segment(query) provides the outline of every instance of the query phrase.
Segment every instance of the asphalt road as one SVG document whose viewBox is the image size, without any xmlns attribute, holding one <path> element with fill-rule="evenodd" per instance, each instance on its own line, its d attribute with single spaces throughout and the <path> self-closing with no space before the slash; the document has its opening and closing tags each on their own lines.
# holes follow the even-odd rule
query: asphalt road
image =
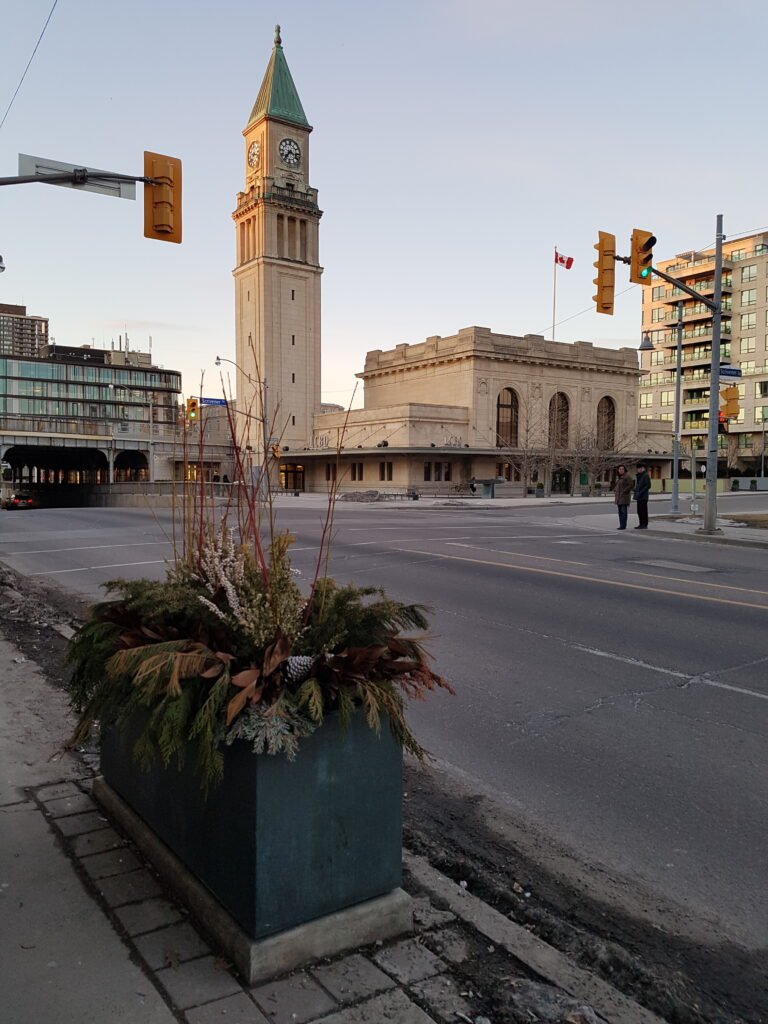
<svg viewBox="0 0 768 1024">
<path fill-rule="evenodd" d="M 509 813 L 582 861 L 652 892 L 696 916 L 716 921 L 724 936 L 755 950 L 768 946 L 768 758 L 764 739 L 768 730 L 768 551 L 660 538 L 652 533 L 616 532 L 614 510 L 602 503 L 543 508 L 531 503 L 522 508 L 337 505 L 332 571 L 337 578 L 382 586 L 396 596 L 433 607 L 432 649 L 439 669 L 457 688 L 457 697 L 438 696 L 412 709 L 411 720 L 421 741 L 465 783 L 495 798 Z M 171 549 L 168 514 L 115 509 L 64 509 L 1 514 L 0 559 L 11 568 L 93 598 L 100 597 L 99 582 L 114 577 L 160 576 Z M 294 564 L 308 580 L 315 562 L 323 510 L 297 500 L 280 508 L 280 521 L 295 533 Z M 768 494 L 729 498 L 727 510 L 768 508 Z M 652 503 L 651 514 L 665 511 L 660 503 Z"/>
</svg>

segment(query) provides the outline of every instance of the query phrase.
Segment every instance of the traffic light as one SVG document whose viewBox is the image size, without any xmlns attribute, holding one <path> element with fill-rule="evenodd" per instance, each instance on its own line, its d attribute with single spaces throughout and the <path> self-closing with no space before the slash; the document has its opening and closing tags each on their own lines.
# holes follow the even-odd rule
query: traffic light
<svg viewBox="0 0 768 1024">
<path fill-rule="evenodd" d="M 186 417 L 188 421 L 196 421 L 199 417 L 199 400 L 196 398 L 188 398 L 186 404 Z"/>
<path fill-rule="evenodd" d="M 738 385 L 733 385 L 725 388 L 720 394 L 720 411 L 727 419 L 738 418 L 740 413 L 739 396 L 739 389 Z"/>
<path fill-rule="evenodd" d="M 600 231 L 598 235 L 598 242 L 594 247 L 598 252 L 598 260 L 592 264 L 598 270 L 598 276 L 592 281 L 597 287 L 597 292 L 593 297 L 596 304 L 597 312 L 612 315 L 614 310 L 615 262 L 616 246 L 615 235 Z"/>
<path fill-rule="evenodd" d="M 630 279 L 631 283 L 647 285 L 652 283 L 652 277 L 653 247 L 658 239 L 650 232 L 637 229 L 632 231 L 631 246 Z"/>
<path fill-rule="evenodd" d="M 718 434 L 727 434 L 729 431 L 729 423 L 728 419 L 724 413 L 720 412 L 718 415 Z"/>
<path fill-rule="evenodd" d="M 278 444 L 272 444 L 270 447 L 271 453 L 274 458 L 279 458 L 280 450 Z"/>
<path fill-rule="evenodd" d="M 180 159 L 144 151 L 144 177 L 154 179 L 158 184 L 144 183 L 144 237 L 178 243 L 182 242 L 182 164 Z"/>
</svg>

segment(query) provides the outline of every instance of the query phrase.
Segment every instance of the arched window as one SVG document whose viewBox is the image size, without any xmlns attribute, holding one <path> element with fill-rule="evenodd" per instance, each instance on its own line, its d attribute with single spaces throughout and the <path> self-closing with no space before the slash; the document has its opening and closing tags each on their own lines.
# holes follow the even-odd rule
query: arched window
<svg viewBox="0 0 768 1024">
<path fill-rule="evenodd" d="M 598 448 L 602 450 L 612 450 L 615 446 L 616 409 L 614 401 L 610 397 L 606 396 L 600 400 L 597 410 L 597 436 Z"/>
<path fill-rule="evenodd" d="M 557 392 L 552 397 L 549 404 L 549 443 L 550 447 L 559 449 L 566 448 L 568 444 L 569 426 L 569 401 L 567 395 L 561 392 Z"/>
<path fill-rule="evenodd" d="M 518 447 L 519 441 L 519 402 L 517 394 L 512 388 L 505 388 L 499 394 L 497 401 L 496 447 Z"/>
</svg>

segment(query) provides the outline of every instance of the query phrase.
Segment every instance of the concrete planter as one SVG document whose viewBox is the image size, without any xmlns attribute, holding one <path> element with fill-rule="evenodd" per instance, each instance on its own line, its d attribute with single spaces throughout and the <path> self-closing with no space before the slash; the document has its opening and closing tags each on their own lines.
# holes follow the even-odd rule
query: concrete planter
<svg viewBox="0 0 768 1024">
<path fill-rule="evenodd" d="M 336 714 L 327 716 L 324 725 L 302 743 L 294 763 L 281 756 L 255 755 L 243 741 L 225 748 L 224 781 L 205 800 L 190 764 L 181 771 L 156 765 L 148 774 L 141 771 L 131 755 L 137 729 L 110 729 L 102 739 L 101 758 L 103 781 L 96 795 L 108 808 L 115 795 L 134 812 L 210 893 L 251 941 L 287 932 L 349 908 L 396 891 L 401 881 L 402 752 L 384 723 L 380 737 L 367 726 L 359 711 L 346 734 L 342 734 Z M 279 960 L 281 968 L 301 962 L 301 956 Z M 332 949 L 347 948 L 335 941 Z"/>
</svg>

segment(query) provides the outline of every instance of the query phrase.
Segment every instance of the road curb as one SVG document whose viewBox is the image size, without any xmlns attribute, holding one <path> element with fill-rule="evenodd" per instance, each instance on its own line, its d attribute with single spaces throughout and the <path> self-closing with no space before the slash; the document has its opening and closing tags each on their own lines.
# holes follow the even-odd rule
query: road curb
<svg viewBox="0 0 768 1024">
<path fill-rule="evenodd" d="M 768 541 L 764 542 L 750 539 L 737 539 L 729 537 L 713 535 L 704 535 L 696 533 L 680 532 L 660 529 L 653 525 L 652 519 L 648 531 L 654 536 L 660 536 L 682 540 L 687 540 L 704 543 L 710 543 L 739 548 L 768 549 Z"/>
<path fill-rule="evenodd" d="M 443 903 L 465 923 L 508 952 L 545 980 L 576 998 L 589 1004 L 610 1024 L 665 1024 L 664 1020 L 614 988 L 602 979 L 575 965 L 562 953 L 521 926 L 500 913 L 431 866 L 424 857 L 404 851 L 404 864 L 415 880 L 431 897 Z"/>
</svg>

